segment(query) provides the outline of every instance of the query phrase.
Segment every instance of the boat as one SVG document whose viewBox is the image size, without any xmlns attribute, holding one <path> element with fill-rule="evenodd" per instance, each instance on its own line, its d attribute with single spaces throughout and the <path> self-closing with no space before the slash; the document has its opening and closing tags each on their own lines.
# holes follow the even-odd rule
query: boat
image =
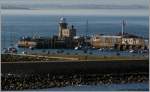
<svg viewBox="0 0 150 92">
<path fill-rule="evenodd" d="M 10 48 L 3 48 L 3 51 L 1 52 L 6 53 L 17 53 L 17 48 L 13 47 L 8 47 Z"/>
<path fill-rule="evenodd" d="M 17 53 L 17 49 L 14 47 L 9 47 L 8 50 L 9 53 Z"/>
<path fill-rule="evenodd" d="M 142 50 L 141 53 L 149 53 L 149 50 Z"/>
<path fill-rule="evenodd" d="M 130 53 L 137 53 L 137 51 L 135 50 L 129 50 Z"/>
<path fill-rule="evenodd" d="M 73 49 L 77 50 L 81 50 L 83 48 L 80 44 L 79 46 L 77 46 Z"/>
<path fill-rule="evenodd" d="M 35 48 L 31 46 L 28 48 L 32 50 Z"/>
<path fill-rule="evenodd" d="M 2 51 L 2 53 L 8 53 L 8 52 L 7 48 L 3 48 Z"/>
<path fill-rule="evenodd" d="M 76 50 L 77 50 L 80 48 L 78 47 L 73 48 Z"/>
<path fill-rule="evenodd" d="M 27 52 L 25 51 L 23 51 L 22 54 L 27 54 Z"/>
</svg>

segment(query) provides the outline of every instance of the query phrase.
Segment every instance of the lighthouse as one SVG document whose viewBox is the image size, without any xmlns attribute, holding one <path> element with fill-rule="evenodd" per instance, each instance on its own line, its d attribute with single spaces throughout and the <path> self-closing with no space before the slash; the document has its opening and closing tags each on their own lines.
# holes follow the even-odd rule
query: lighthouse
<svg viewBox="0 0 150 92">
<path fill-rule="evenodd" d="M 67 25 L 69 24 L 66 23 L 66 19 L 62 17 L 60 18 L 59 27 L 59 37 L 62 38 L 63 36 L 63 30 L 66 29 L 67 29 Z"/>
<path fill-rule="evenodd" d="M 59 25 L 59 34 L 58 35 L 60 39 L 69 38 L 74 38 L 72 37 L 76 36 L 76 30 L 73 25 L 69 26 L 68 25 L 65 18 L 61 17 L 63 18 L 60 18 Z"/>
</svg>

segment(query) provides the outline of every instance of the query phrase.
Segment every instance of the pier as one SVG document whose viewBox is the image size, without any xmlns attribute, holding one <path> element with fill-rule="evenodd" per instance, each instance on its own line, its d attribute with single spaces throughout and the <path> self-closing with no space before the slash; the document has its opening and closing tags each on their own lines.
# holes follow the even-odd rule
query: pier
<svg viewBox="0 0 150 92">
<path fill-rule="evenodd" d="M 136 58 L 124 57 L 101 57 L 79 56 L 56 56 L 44 56 L 32 55 L 28 55 L 18 56 L 20 55 L 15 56 L 7 56 L 7 58 L 9 58 L 11 57 L 11 60 L 10 59 L 6 59 L 4 55 L 2 57 L 1 67 L 2 65 L 2 73 L 19 73 L 17 74 L 24 73 L 54 73 L 58 74 L 65 73 L 95 73 L 93 72 L 102 73 L 108 73 L 115 72 L 113 73 L 132 72 L 136 72 L 141 71 L 148 72 L 148 59 L 140 57 Z M 15 59 L 16 57 L 21 59 Z M 8 60 L 9 60 L 11 61 L 7 61 Z M 23 61 L 24 60 L 26 61 Z"/>
<path fill-rule="evenodd" d="M 29 90 L 46 88 L 63 87 L 67 86 L 88 85 L 99 85 L 97 84 L 108 85 L 114 83 L 123 83 L 121 84 L 129 83 L 133 83 L 148 82 L 149 66 L 149 60 L 111 60 L 91 61 L 78 61 L 74 60 L 76 61 L 28 61 L 8 62 L 3 62 L 1 63 L 2 79 L 2 90 Z"/>
</svg>

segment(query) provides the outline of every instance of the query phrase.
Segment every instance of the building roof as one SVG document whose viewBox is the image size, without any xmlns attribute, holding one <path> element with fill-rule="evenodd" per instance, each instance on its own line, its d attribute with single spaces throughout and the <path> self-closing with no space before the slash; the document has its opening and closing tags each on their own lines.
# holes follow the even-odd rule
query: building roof
<svg viewBox="0 0 150 92">
<path fill-rule="evenodd" d="M 144 38 L 136 35 L 135 35 L 127 33 L 123 33 L 123 37 L 126 38 Z M 122 36 L 122 34 L 120 33 L 118 33 L 117 36 Z"/>
<path fill-rule="evenodd" d="M 105 35 L 95 35 L 92 37 L 97 37 L 110 38 L 121 38 L 121 36 L 117 36 Z"/>
<path fill-rule="evenodd" d="M 60 23 L 66 23 L 66 18 L 62 17 L 61 16 L 59 24 Z"/>
</svg>

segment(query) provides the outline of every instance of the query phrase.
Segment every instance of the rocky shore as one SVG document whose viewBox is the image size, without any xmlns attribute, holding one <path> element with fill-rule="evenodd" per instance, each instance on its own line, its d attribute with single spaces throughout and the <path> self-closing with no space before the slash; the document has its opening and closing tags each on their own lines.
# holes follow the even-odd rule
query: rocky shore
<svg viewBox="0 0 150 92">
<path fill-rule="evenodd" d="M 138 83 L 147 82 L 149 81 L 148 76 L 149 76 L 147 72 L 139 72 L 137 73 L 122 73 L 104 74 L 76 74 L 60 75 L 42 74 L 24 74 L 20 75 L 16 74 L 2 74 L 1 79 L 1 89 L 4 90 L 20 90 L 35 89 L 52 88 L 57 87 L 61 87 L 77 85 L 92 85 L 103 84 L 108 85 L 114 83 Z"/>
</svg>

